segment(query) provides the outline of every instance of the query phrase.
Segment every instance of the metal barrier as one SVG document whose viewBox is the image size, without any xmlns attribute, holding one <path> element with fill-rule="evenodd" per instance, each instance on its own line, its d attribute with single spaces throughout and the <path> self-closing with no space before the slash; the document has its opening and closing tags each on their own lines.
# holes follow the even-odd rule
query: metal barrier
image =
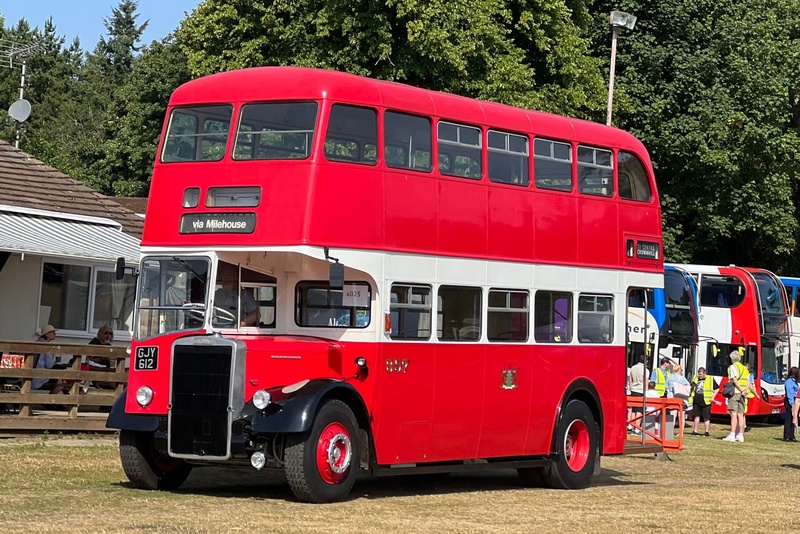
<svg viewBox="0 0 800 534">
<path fill-rule="evenodd" d="M 39 430 L 107 432 L 105 425 L 108 410 L 123 390 L 128 378 L 124 363 L 129 356 L 126 347 L 95 345 L 37 342 L 1 341 L 0 350 L 3 354 L 0 365 L 0 430 L 12 431 L 34 431 Z M 37 356 L 44 353 L 72 358 L 72 365 L 66 368 L 35 368 Z M 48 391 L 32 390 L 32 381 L 37 378 L 56 379 L 62 384 L 65 394 L 52 394 Z M 93 370 L 85 361 L 93 356 L 109 360 L 110 368 L 103 370 Z"/>
<path fill-rule="evenodd" d="M 654 398 L 627 396 L 627 406 L 634 410 L 633 417 L 627 422 L 637 433 L 629 434 L 626 440 L 630 443 L 639 443 L 659 447 L 666 451 L 682 451 L 684 423 L 684 400 L 677 398 Z"/>
</svg>

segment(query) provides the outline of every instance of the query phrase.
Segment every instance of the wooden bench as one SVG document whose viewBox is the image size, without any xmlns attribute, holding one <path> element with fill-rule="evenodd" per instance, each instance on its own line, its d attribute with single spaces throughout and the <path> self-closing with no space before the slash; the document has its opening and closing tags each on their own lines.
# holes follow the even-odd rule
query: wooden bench
<svg viewBox="0 0 800 534">
<path fill-rule="evenodd" d="M 6 384 L 0 388 L 0 404 L 7 409 L 0 411 L 0 430 L 11 431 L 51 430 L 58 431 L 107 432 L 105 425 L 108 410 L 114 403 L 127 383 L 126 361 L 129 357 L 126 347 L 76 344 L 16 341 L 0 341 L 0 351 L 5 355 L 19 355 L 19 358 L 5 358 L 5 361 L 22 362 L 22 367 L 0 367 L 0 383 Z M 36 378 L 56 379 L 70 382 L 65 394 L 54 394 L 32 389 L 32 381 Z M 72 366 L 65 369 L 49 369 L 35 368 L 36 359 L 40 353 L 48 353 L 68 359 L 72 358 Z M 81 369 L 81 364 L 90 357 L 102 357 L 112 362 L 110 370 Z M 92 383 L 111 384 L 113 389 L 95 388 Z"/>
</svg>

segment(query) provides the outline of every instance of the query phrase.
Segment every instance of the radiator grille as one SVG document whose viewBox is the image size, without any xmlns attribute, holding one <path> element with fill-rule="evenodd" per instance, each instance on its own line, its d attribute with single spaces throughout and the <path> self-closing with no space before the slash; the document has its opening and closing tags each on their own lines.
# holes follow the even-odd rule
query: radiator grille
<svg viewBox="0 0 800 534">
<path fill-rule="evenodd" d="M 233 348 L 229 346 L 208 346 L 176 345 L 174 352 L 172 374 L 172 397 L 169 430 L 171 454 L 205 457 L 227 457 L 230 429 L 228 407 L 231 403 L 231 393 L 230 388 L 233 357 Z"/>
</svg>

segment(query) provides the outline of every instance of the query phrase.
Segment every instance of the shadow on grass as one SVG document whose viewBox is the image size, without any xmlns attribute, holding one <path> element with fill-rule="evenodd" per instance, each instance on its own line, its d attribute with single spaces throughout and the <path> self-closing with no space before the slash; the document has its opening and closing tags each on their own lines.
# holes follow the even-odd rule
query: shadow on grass
<svg viewBox="0 0 800 534">
<path fill-rule="evenodd" d="M 474 473 L 435 474 L 374 477 L 364 474 L 359 477 L 350 493 L 348 500 L 360 498 L 377 499 L 423 495 L 463 494 L 476 492 L 547 488 L 543 486 L 532 486 L 524 484 L 514 469 L 499 469 L 494 471 Z M 296 501 L 282 473 L 270 472 L 258 472 L 251 469 L 204 467 L 194 469 L 188 480 L 173 494 L 200 495 L 223 498 L 241 498 Z M 618 471 L 602 469 L 600 475 L 593 477 L 590 487 L 603 487 L 645 485 L 650 483 L 625 480 L 628 475 Z M 122 488 L 134 489 L 131 484 L 126 482 L 115 484 Z"/>
</svg>

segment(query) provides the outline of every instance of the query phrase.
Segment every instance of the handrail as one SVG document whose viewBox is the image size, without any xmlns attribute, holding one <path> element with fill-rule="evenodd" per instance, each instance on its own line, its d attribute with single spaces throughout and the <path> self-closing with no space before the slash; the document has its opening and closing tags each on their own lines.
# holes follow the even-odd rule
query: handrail
<svg viewBox="0 0 800 534">
<path fill-rule="evenodd" d="M 627 407 L 634 409 L 633 417 L 628 421 L 628 425 L 639 431 L 640 435 L 628 435 L 628 441 L 659 445 L 666 451 L 682 451 L 684 420 L 684 401 L 679 398 L 654 398 L 627 396 Z M 676 411 L 674 419 L 674 429 L 669 427 L 671 411 Z M 640 410 L 637 414 L 636 410 Z"/>
</svg>

